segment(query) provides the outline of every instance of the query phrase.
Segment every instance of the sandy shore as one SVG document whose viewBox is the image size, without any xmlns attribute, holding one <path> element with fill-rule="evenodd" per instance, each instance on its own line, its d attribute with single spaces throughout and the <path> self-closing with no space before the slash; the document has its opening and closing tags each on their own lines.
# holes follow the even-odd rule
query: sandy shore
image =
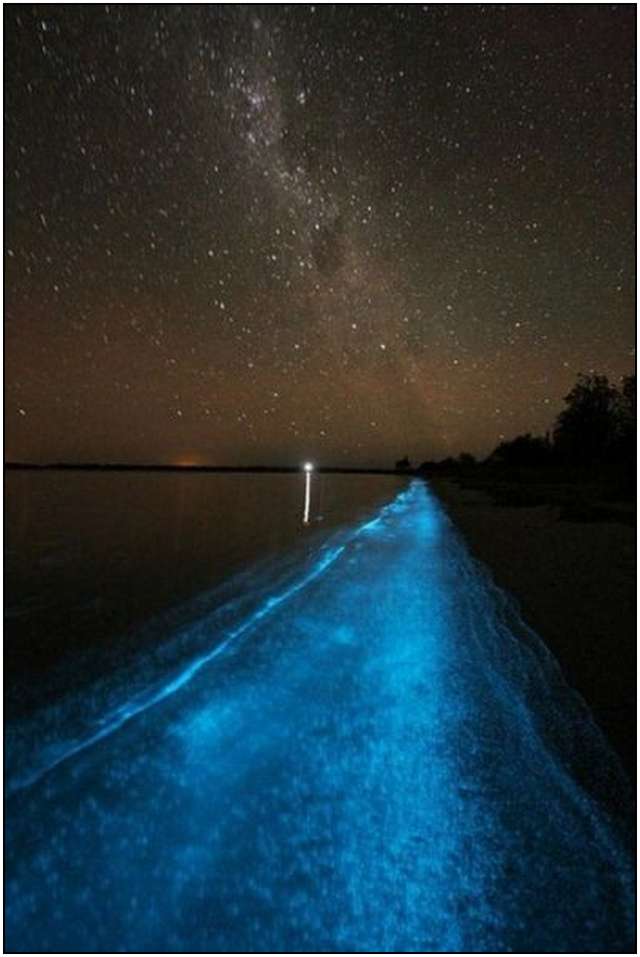
<svg viewBox="0 0 640 957">
<path fill-rule="evenodd" d="M 494 505 L 486 492 L 461 488 L 453 481 L 437 480 L 430 483 L 475 556 L 490 568 L 497 583 L 516 597 L 526 622 L 543 638 L 559 662 L 568 682 L 583 695 L 602 730 L 618 753 L 631 778 L 635 780 L 636 750 L 636 638 L 635 529 L 612 522 L 577 523 L 560 520 L 556 507 L 507 507 Z"/>
</svg>

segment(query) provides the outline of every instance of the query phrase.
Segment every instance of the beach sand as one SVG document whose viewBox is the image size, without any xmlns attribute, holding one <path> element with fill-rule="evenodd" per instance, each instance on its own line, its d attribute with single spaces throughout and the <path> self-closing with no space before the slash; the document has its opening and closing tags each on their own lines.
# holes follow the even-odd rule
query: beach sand
<svg viewBox="0 0 640 957">
<path fill-rule="evenodd" d="M 568 683 L 582 695 L 635 785 L 636 749 L 636 623 L 635 528 L 612 522 L 570 522 L 559 519 L 559 509 L 550 506 L 520 507 L 494 505 L 489 495 L 479 490 L 463 488 L 451 481 L 441 479 L 429 482 L 476 558 L 489 567 L 497 584 L 509 592 L 519 604 L 524 620 L 541 636 L 558 661 Z"/>
</svg>

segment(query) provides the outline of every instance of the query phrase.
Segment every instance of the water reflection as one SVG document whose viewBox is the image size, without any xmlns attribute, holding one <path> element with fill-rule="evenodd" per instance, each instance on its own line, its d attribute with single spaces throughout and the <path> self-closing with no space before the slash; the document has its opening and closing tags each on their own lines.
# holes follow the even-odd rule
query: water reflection
<svg viewBox="0 0 640 957">
<path fill-rule="evenodd" d="M 226 474 L 25 472 L 8 474 L 6 484 L 5 582 L 6 586 L 5 665 L 8 718 L 21 715 L 102 674 L 116 657 L 120 664 L 137 653 L 138 628 L 152 616 L 210 589 L 256 560 L 269 559 L 296 544 L 306 549 L 337 526 L 358 519 L 392 498 L 406 480 L 390 476 L 313 475 L 314 513 L 324 516 L 321 528 L 314 521 L 309 501 L 309 525 L 300 523 L 300 474 Z"/>
<path fill-rule="evenodd" d="M 200 619 L 162 644 L 168 653 L 177 642 L 178 658 L 141 654 L 138 671 L 79 691 L 35 720 L 9 724 L 6 751 L 6 938 L 9 952 L 364 953 L 586 953 L 632 952 L 634 931 L 633 859 L 629 854 L 630 795 L 616 760 L 580 699 L 572 693 L 548 650 L 469 553 L 433 496 L 417 481 L 376 514 L 338 532 L 294 566 L 285 586 L 277 573 L 286 556 L 260 570 L 245 570 L 245 596 L 264 593 L 252 613 L 230 628 Z"/>
<path fill-rule="evenodd" d="M 305 491 L 303 517 L 303 524 L 308 525 L 310 520 L 311 485 L 311 481 L 313 466 L 311 462 L 306 462 L 303 467 L 305 478 Z"/>
</svg>

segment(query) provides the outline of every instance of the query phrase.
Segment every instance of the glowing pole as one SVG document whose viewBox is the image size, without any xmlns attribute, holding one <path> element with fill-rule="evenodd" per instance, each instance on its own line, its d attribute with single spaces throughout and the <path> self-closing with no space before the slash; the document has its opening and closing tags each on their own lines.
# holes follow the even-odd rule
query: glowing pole
<svg viewBox="0 0 640 957">
<path fill-rule="evenodd" d="M 311 483 L 311 474 L 313 470 L 313 464 L 308 462 L 303 465 L 305 476 L 305 498 L 304 505 L 303 524 L 309 524 L 310 501 Z"/>
</svg>

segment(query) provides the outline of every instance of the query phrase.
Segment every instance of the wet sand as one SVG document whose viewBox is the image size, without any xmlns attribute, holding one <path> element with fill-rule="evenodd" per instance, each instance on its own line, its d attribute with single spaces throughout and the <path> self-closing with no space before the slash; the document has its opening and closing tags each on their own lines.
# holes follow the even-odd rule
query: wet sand
<svg viewBox="0 0 640 957">
<path fill-rule="evenodd" d="M 497 583 L 517 599 L 526 622 L 542 637 L 559 662 L 567 681 L 583 696 L 635 785 L 636 751 L 636 631 L 635 528 L 612 522 L 570 522 L 559 519 L 559 509 L 547 506 L 513 507 L 494 505 L 488 493 L 461 487 L 451 480 L 429 481 L 476 558 L 489 567 Z"/>
</svg>

